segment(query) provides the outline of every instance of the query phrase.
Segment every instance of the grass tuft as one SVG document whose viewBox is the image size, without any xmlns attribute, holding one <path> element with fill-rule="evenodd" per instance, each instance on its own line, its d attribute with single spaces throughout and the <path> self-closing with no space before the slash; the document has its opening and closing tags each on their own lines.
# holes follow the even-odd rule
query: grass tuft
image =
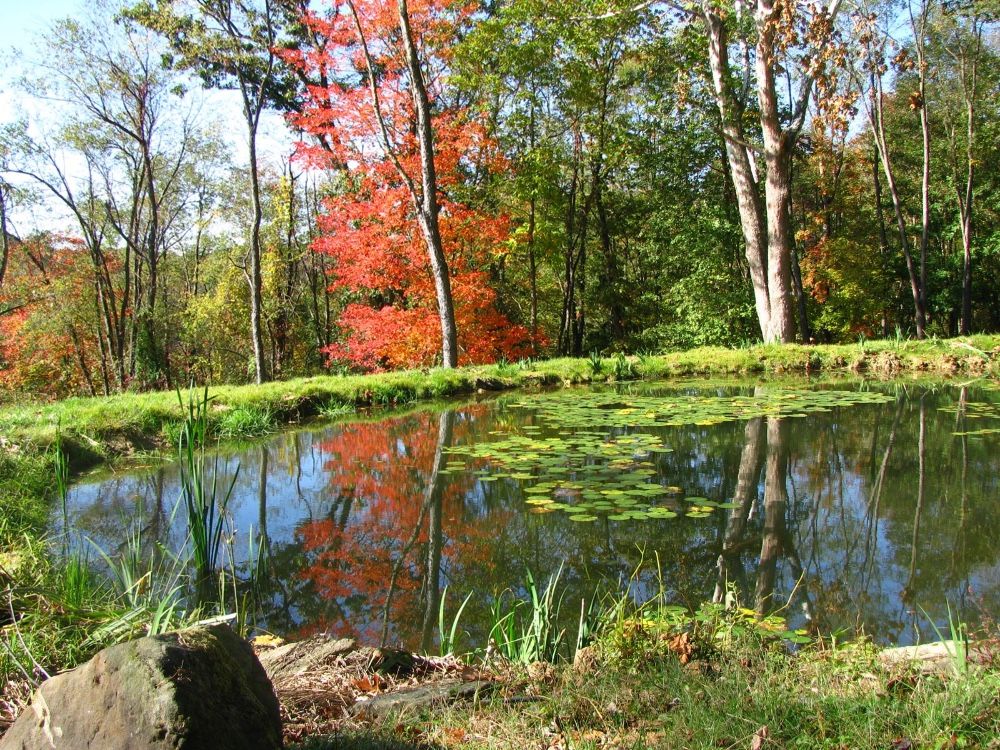
<svg viewBox="0 0 1000 750">
<path fill-rule="evenodd" d="M 277 425 L 277 417 L 268 405 L 258 405 L 248 404 L 227 410 L 215 421 L 215 431 L 218 436 L 227 440 L 259 437 L 273 432 Z"/>
</svg>

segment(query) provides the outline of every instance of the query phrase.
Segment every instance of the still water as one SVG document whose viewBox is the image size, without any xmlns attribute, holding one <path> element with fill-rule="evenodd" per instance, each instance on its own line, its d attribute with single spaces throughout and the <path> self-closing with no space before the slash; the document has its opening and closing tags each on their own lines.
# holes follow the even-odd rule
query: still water
<svg viewBox="0 0 1000 750">
<path fill-rule="evenodd" d="M 267 554 L 261 627 L 293 638 L 320 631 L 419 648 L 434 643 L 441 596 L 450 616 L 469 592 L 475 592 L 461 620 L 473 642 L 485 640 L 490 599 L 508 588 L 521 589 L 527 569 L 541 582 L 561 568 L 569 608 L 578 610 L 581 598 L 629 585 L 636 599 L 649 598 L 663 584 L 670 600 L 691 606 L 735 590 L 744 606 L 786 615 L 789 625 L 826 632 L 867 633 L 884 644 L 936 639 L 929 619 L 946 628 L 948 607 L 972 623 L 1000 615 L 1000 392 L 977 385 L 929 387 L 852 383 L 784 388 L 757 384 L 643 385 L 504 396 L 360 421 L 286 432 L 217 459 L 221 485 L 237 475 L 229 509 L 233 556 L 242 565 L 260 544 Z M 183 513 L 173 513 L 180 496 L 178 468 L 167 465 L 80 482 L 71 489 L 68 508 L 71 531 L 112 553 L 123 548 L 126 529 L 140 529 L 144 545 L 180 549 L 187 533 Z"/>
</svg>

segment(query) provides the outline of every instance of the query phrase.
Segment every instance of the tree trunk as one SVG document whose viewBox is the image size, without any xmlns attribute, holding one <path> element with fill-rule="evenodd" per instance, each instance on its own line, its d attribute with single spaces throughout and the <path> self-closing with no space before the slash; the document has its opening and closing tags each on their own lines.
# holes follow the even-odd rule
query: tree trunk
<svg viewBox="0 0 1000 750">
<path fill-rule="evenodd" d="M 434 161 L 434 139 L 431 107 L 410 25 L 406 0 L 398 0 L 399 23 L 411 80 L 411 89 L 417 120 L 417 130 L 421 159 L 422 187 L 420 199 L 419 221 L 427 246 L 435 286 L 442 337 L 442 366 L 449 369 L 458 365 L 457 333 L 449 271 L 439 227 L 436 169 Z"/>
<path fill-rule="evenodd" d="M 872 175 L 874 190 L 874 197 L 875 209 L 878 226 L 879 249 L 884 267 L 886 265 L 889 251 L 885 218 L 882 201 L 882 191 L 879 167 L 878 148 L 872 160 Z M 886 339 L 889 335 L 888 316 L 884 308 L 881 318 L 882 337 Z"/>
<path fill-rule="evenodd" d="M 709 58 L 716 101 L 719 111 L 729 170 L 734 187 L 754 295 L 757 315 L 763 339 L 769 340 L 771 328 L 771 305 L 768 287 L 767 255 L 763 212 L 760 202 L 753 156 L 749 152 L 740 122 L 739 108 L 730 86 L 731 75 L 728 57 L 728 41 L 724 22 L 709 2 L 704 0 L 702 10 L 709 41 Z"/>
<path fill-rule="evenodd" d="M 778 559 L 782 551 L 782 541 L 785 535 L 785 513 L 788 499 L 787 490 L 788 463 L 786 439 L 787 426 L 782 418 L 768 417 L 767 422 L 767 449 L 764 504 L 764 527 L 755 599 L 757 612 L 763 616 L 771 611 Z"/>
<path fill-rule="evenodd" d="M 978 75 L 978 65 L 982 42 L 983 25 L 978 17 L 972 17 L 973 47 L 970 58 L 963 50 L 957 53 L 965 102 L 966 130 L 965 159 L 966 163 L 964 192 L 959 187 L 956 168 L 956 194 L 958 204 L 963 250 L 962 292 L 961 318 L 960 331 L 962 335 L 969 335 L 972 330 L 972 280 L 973 270 L 972 247 L 972 224 L 975 168 L 974 149 L 976 133 L 976 106 Z"/>
<path fill-rule="evenodd" d="M 6 183 L 0 182 L 0 287 L 2 289 L 8 265 L 10 245 L 7 226 L 6 187 Z"/>
<path fill-rule="evenodd" d="M 533 195 L 530 201 L 529 211 L 528 240 L 529 277 L 530 287 L 530 326 L 533 354 L 536 350 L 538 333 L 538 306 L 537 273 L 535 246 L 536 200 Z"/>
<path fill-rule="evenodd" d="M 914 20 L 911 7 L 911 26 L 913 31 L 917 62 L 919 105 L 922 147 L 921 202 L 921 231 L 919 248 L 920 254 L 919 272 L 920 276 L 919 292 L 922 311 L 926 326 L 927 308 L 927 259 L 931 219 L 930 190 L 931 168 L 931 138 L 926 87 L 927 73 L 925 54 L 925 37 L 929 11 L 932 0 L 922 0 L 918 18 Z"/>
<path fill-rule="evenodd" d="M 149 277 L 146 306 L 143 316 L 143 330 L 148 350 L 148 366 L 154 383 L 165 375 L 163 359 L 160 354 L 155 330 L 157 297 L 159 280 L 158 260 L 160 231 L 160 208 L 159 197 L 156 186 L 153 158 L 150 149 L 150 144 L 142 127 L 142 119 L 138 131 L 140 135 L 140 148 L 142 157 L 146 196 L 149 206 L 149 217 L 145 240 Z M 142 118 L 142 109 L 138 117 Z"/>
<path fill-rule="evenodd" d="M 809 343 L 812 339 L 812 333 L 808 315 L 807 299 L 804 289 L 797 250 L 793 243 L 791 255 L 791 271 L 794 295 L 798 314 L 799 333 L 802 343 Z"/>
<path fill-rule="evenodd" d="M 533 185 L 529 205 L 528 238 L 529 280 L 530 286 L 530 326 L 533 355 L 537 352 L 538 325 L 538 301 L 535 235 L 536 229 L 536 203 L 535 190 Z M 533 100 L 530 109 L 529 132 L 529 146 L 533 154 L 536 144 L 536 118 Z"/>
<path fill-rule="evenodd" d="M 255 113 L 251 110 L 249 101 L 245 100 L 249 140 L 249 165 L 253 212 L 250 240 L 249 257 L 245 270 L 250 292 L 250 323 L 255 372 L 255 381 L 258 385 L 264 383 L 267 379 L 262 330 L 262 287 L 260 231 L 263 216 L 261 201 L 256 143 L 257 135 L 257 121 Z"/>
<path fill-rule="evenodd" d="M 741 541 L 753 506 L 758 498 L 758 488 L 764 453 L 763 449 L 764 423 L 762 418 L 758 417 L 748 420 L 744 433 L 744 443 L 732 502 L 737 506 L 731 512 L 726 524 L 721 552 L 717 561 L 718 575 L 713 601 L 720 603 L 724 601 L 727 587 L 733 580 L 733 565 L 739 563 L 741 557 L 733 552 Z"/>
<path fill-rule="evenodd" d="M 769 330 L 765 335 L 765 341 L 792 342 L 795 337 L 795 321 L 792 301 L 790 263 L 792 238 L 790 225 L 791 207 L 791 154 L 794 137 L 782 128 L 779 116 L 779 105 L 775 82 L 773 17 L 775 12 L 772 0 L 761 0 L 757 7 L 758 40 L 756 58 L 756 82 L 766 170 L 765 195 L 767 234 L 767 289 L 770 309 Z"/>
<path fill-rule="evenodd" d="M 895 178 L 895 173 L 888 149 L 883 116 L 883 96 L 878 78 L 872 77 L 872 101 L 869 117 L 875 141 L 893 208 L 900 245 L 904 255 L 914 306 L 914 316 L 917 339 L 922 339 L 925 335 L 925 314 L 919 277 L 913 259 L 906 227 L 906 222 L 898 188 Z"/>
</svg>

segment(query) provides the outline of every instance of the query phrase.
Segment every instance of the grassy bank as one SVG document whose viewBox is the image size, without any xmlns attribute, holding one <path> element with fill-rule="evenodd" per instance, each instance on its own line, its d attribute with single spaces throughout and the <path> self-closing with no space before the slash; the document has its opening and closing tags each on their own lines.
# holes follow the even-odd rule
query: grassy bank
<svg viewBox="0 0 1000 750">
<path fill-rule="evenodd" d="M 507 389 L 636 379 L 769 374 L 865 373 L 881 378 L 913 373 L 959 376 L 1000 375 L 1000 336 L 977 336 L 960 339 L 923 341 L 893 340 L 819 346 L 773 345 L 737 349 L 705 348 L 661 355 L 595 358 L 536 360 L 444 370 L 438 369 L 352 376 L 321 376 L 255 385 L 213 387 L 210 429 L 223 439 L 260 435 L 275 427 L 316 416 L 341 415 L 361 407 L 398 405 L 420 400 Z M 184 414 L 173 391 L 91 398 L 75 398 L 48 404 L 30 404 L 0 408 L 0 434 L 6 454 L 36 455 L 52 445 L 60 429 L 76 468 L 124 455 L 160 450 L 174 443 Z M 0 479 L 17 468 L 9 464 L 0 468 Z"/>
<path fill-rule="evenodd" d="M 475 657 L 468 662 L 479 680 L 486 679 L 492 689 L 481 691 L 479 700 L 435 707 L 396 704 L 402 707 L 374 721 L 335 720 L 297 746 L 297 750 L 372 750 L 469 748 L 473 749 L 530 748 L 593 750 L 600 748 L 829 748 L 833 749 L 1000 748 L 1000 668 L 995 642 L 980 640 L 976 661 L 956 656 L 932 671 L 927 663 L 892 661 L 866 640 L 843 644 L 823 638 L 810 639 L 797 650 L 737 607 L 706 604 L 697 612 L 677 614 L 676 608 L 648 605 L 626 615 L 616 606 L 607 611 L 595 638 L 570 661 L 525 663 Z"/>
<path fill-rule="evenodd" d="M 958 676 L 923 675 L 915 669 L 889 668 L 881 664 L 874 649 L 864 646 L 845 649 L 813 648 L 797 656 L 741 637 L 697 660 L 684 663 L 665 643 L 634 653 L 602 646 L 592 664 L 522 672 L 505 680 L 504 689 L 479 703 L 406 715 L 370 726 L 346 728 L 332 738 L 315 737 L 297 746 L 298 750 L 354 750 L 547 748 L 571 750 L 682 748 L 796 748 L 811 749 L 996 748 L 1000 730 L 1000 675 L 994 667 Z"/>
</svg>

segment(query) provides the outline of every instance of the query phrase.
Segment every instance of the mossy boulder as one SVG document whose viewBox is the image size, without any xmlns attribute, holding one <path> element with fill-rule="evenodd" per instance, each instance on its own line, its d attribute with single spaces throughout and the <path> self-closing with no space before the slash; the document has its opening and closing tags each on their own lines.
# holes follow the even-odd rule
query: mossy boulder
<svg viewBox="0 0 1000 750">
<path fill-rule="evenodd" d="M 36 693 L 34 700 L 0 741 L 0 750 L 70 749 L 115 750 L 274 750 L 283 746 L 278 702 L 268 678 L 249 645 L 225 625 L 214 625 L 143 638 L 108 648 L 80 667 L 47 680 Z"/>
</svg>

